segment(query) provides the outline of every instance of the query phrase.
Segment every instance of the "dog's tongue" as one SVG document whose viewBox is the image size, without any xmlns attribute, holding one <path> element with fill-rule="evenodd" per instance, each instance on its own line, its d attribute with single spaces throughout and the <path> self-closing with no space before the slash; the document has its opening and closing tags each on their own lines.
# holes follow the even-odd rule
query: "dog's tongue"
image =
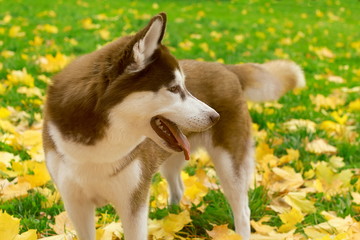
<svg viewBox="0 0 360 240">
<path fill-rule="evenodd" d="M 167 122 L 167 125 L 171 132 L 175 138 L 178 144 L 181 148 L 183 150 L 185 159 L 188 160 L 190 159 L 190 144 L 187 138 L 179 129 L 175 124 L 169 124 L 169 122 Z"/>
</svg>

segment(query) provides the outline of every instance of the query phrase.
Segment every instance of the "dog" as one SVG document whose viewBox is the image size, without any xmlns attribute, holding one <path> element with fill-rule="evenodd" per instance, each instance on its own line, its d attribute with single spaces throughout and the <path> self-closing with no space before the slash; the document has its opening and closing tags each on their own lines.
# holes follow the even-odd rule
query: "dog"
<svg viewBox="0 0 360 240">
<path fill-rule="evenodd" d="M 199 146 L 206 147 L 213 160 L 219 179 L 233 212 L 236 232 L 240 234 L 245 240 L 250 238 L 250 214 L 247 191 L 254 164 L 253 154 L 254 150 L 251 138 L 251 121 L 245 100 L 260 101 L 276 100 L 291 89 L 305 85 L 304 75 L 300 67 L 292 61 L 277 60 L 262 64 L 251 63 L 234 65 L 188 60 L 177 61 L 161 42 L 164 36 L 167 18 L 165 13 L 160 13 L 151 19 L 148 25 L 134 35 L 122 37 L 96 51 L 78 58 L 53 77 L 53 82 L 48 88 L 44 114 L 43 139 L 47 166 L 53 180 L 62 196 L 63 202 L 80 240 L 95 240 L 94 210 L 97 206 L 112 203 L 120 216 L 123 224 L 125 240 L 147 240 L 147 228 L 149 189 L 153 174 L 159 170 L 169 183 L 170 204 L 178 204 L 184 191 L 179 171 L 190 157 L 191 150 Z"/>
</svg>

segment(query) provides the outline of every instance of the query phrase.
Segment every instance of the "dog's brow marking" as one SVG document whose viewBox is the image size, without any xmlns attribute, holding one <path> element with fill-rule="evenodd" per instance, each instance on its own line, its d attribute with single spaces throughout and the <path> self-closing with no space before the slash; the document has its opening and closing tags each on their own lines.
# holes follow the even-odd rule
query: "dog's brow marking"
<svg viewBox="0 0 360 240">
<path fill-rule="evenodd" d="M 186 96 L 184 89 L 185 87 L 185 78 L 181 71 L 182 70 L 176 69 L 174 73 L 175 77 L 175 81 L 180 87 L 179 93 L 180 95 L 182 100 L 185 100 Z"/>
</svg>

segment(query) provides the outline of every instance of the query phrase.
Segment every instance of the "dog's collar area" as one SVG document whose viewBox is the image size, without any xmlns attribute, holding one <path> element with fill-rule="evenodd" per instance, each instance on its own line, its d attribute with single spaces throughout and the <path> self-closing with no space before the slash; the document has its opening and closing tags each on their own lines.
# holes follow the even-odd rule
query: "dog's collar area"
<svg viewBox="0 0 360 240">
<path fill-rule="evenodd" d="M 190 144 L 188 140 L 175 123 L 161 116 L 156 116 L 151 119 L 150 123 L 153 129 L 158 135 L 160 137 L 166 142 L 167 146 L 168 147 L 175 151 L 179 152 L 183 151 L 186 160 L 190 160 Z"/>
</svg>

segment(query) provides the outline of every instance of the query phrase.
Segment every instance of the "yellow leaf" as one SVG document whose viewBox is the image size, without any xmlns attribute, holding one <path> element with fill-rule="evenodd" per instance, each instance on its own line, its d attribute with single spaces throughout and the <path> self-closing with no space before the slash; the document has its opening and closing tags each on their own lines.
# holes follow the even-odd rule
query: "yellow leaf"
<svg viewBox="0 0 360 240">
<path fill-rule="evenodd" d="M 187 173 L 183 172 L 182 173 L 182 177 L 184 181 L 185 188 L 184 197 L 188 199 L 196 204 L 200 202 L 202 198 L 203 197 L 208 193 L 208 189 L 203 183 L 199 181 L 199 179 L 196 175 L 194 176 L 189 176 Z"/>
<path fill-rule="evenodd" d="M 14 198 L 26 196 L 28 194 L 28 190 L 31 189 L 31 185 L 29 183 L 25 182 L 24 183 L 20 183 L 16 184 L 13 183 L 7 186 L 0 191 L 0 199 L 3 201 L 7 201 Z M 0 239 L 2 239 L 1 237 Z"/>
<path fill-rule="evenodd" d="M 229 229 L 227 224 L 224 225 L 216 226 L 210 231 L 207 231 L 208 235 L 214 240 L 241 240 L 242 238 L 240 235 L 236 234 L 233 230 Z"/>
<path fill-rule="evenodd" d="M 26 232 L 22 233 L 21 235 L 17 235 L 14 239 L 15 240 L 37 240 L 37 237 L 36 230 L 31 229 Z"/>
<path fill-rule="evenodd" d="M 351 111 L 355 112 L 356 111 L 360 111 L 360 98 L 357 99 L 349 103 L 348 109 Z"/>
<path fill-rule="evenodd" d="M 344 113 L 341 117 L 338 111 L 335 111 L 330 114 L 338 123 L 342 125 L 346 124 L 347 120 L 348 120 L 348 116 L 345 114 Z"/>
<path fill-rule="evenodd" d="M 98 31 L 97 32 L 101 38 L 101 39 L 105 40 L 109 40 L 110 38 L 110 34 L 109 30 L 105 29 L 102 29 Z"/>
<path fill-rule="evenodd" d="M 329 161 L 331 167 L 335 168 L 333 169 L 338 169 L 344 167 L 345 165 L 346 164 L 342 161 L 345 160 L 341 157 L 337 156 L 332 156 Z"/>
<path fill-rule="evenodd" d="M 339 105 L 343 105 L 345 104 L 345 100 L 342 98 L 338 96 L 331 96 L 325 97 L 324 95 L 318 94 L 316 96 L 310 95 L 310 98 L 312 102 L 315 106 L 315 110 L 318 111 L 321 109 L 336 109 Z"/>
<path fill-rule="evenodd" d="M 179 214 L 170 214 L 164 218 L 164 223 L 163 228 L 164 226 L 165 231 L 170 232 L 177 232 L 181 230 L 185 225 L 191 222 L 191 220 L 189 212 L 185 210 Z"/>
<path fill-rule="evenodd" d="M 11 111 L 6 108 L 2 107 L 0 107 L 0 119 L 6 119 L 11 115 Z"/>
<path fill-rule="evenodd" d="M 319 139 L 314 140 L 306 145 L 306 151 L 317 154 L 334 154 L 338 151 L 337 150 L 334 146 L 330 145 L 323 139 L 319 138 Z"/>
<path fill-rule="evenodd" d="M 49 226 L 58 234 L 63 234 L 67 232 L 70 232 L 74 230 L 74 228 L 66 212 L 65 211 L 59 214 L 60 215 L 55 216 L 55 224 L 53 224 L 49 223 Z"/>
<path fill-rule="evenodd" d="M 20 157 L 19 156 L 15 156 L 14 154 L 7 152 L 0 151 L 0 163 L 3 163 L 6 167 L 10 167 L 12 165 L 10 164 L 11 160 L 19 161 L 20 159 Z"/>
<path fill-rule="evenodd" d="M 302 222 L 304 218 L 304 216 L 301 212 L 301 211 L 295 208 L 291 208 L 293 209 L 289 212 L 287 212 L 280 214 L 279 215 L 280 219 L 282 220 L 283 224 L 279 229 L 279 232 L 283 233 L 284 232 L 288 232 L 296 228 L 295 225 L 298 223 Z"/>
<path fill-rule="evenodd" d="M 11 216 L 5 212 L 0 211 L 0 239 L 4 239 L 2 240 L 9 239 L 13 239 L 17 236 L 19 229 L 20 223 L 20 219 L 15 218 Z"/>
<path fill-rule="evenodd" d="M 283 124 L 286 130 L 287 129 L 289 131 L 296 131 L 300 129 L 307 129 L 305 130 L 309 133 L 314 133 L 316 130 L 316 125 L 313 121 L 302 119 L 293 119 L 288 121 Z"/>
<path fill-rule="evenodd" d="M 311 201 L 306 199 L 306 193 L 304 192 L 289 192 L 284 198 L 285 202 L 289 204 L 290 206 L 299 210 L 304 213 L 306 213 L 308 214 L 316 212 L 316 209 L 314 205 L 314 202 Z"/>
<path fill-rule="evenodd" d="M 268 154 L 273 155 L 274 151 L 274 149 L 271 149 L 267 143 L 263 142 L 261 142 L 261 144 L 260 142 L 256 148 L 256 160 L 259 161 L 264 158 L 264 156 L 268 155 L 270 155 Z"/>
<path fill-rule="evenodd" d="M 21 27 L 19 26 L 13 25 L 15 26 L 12 26 L 9 30 L 9 36 L 12 38 L 20 37 L 24 37 L 25 36 L 25 32 L 23 32 L 21 31 Z"/>
<path fill-rule="evenodd" d="M 264 217 L 258 221 L 251 220 L 251 225 L 255 230 L 256 233 L 261 233 L 259 234 L 267 235 L 271 232 L 273 232 L 275 231 L 275 227 L 270 226 L 262 223 L 270 220 L 270 216 L 266 216 Z"/>
<path fill-rule="evenodd" d="M 294 235 L 295 230 L 288 231 L 290 232 L 285 233 L 269 232 L 268 235 L 256 234 L 258 233 L 251 234 L 251 240 L 288 240 L 302 239 L 304 238 L 300 238 L 298 235 Z"/>
<path fill-rule="evenodd" d="M 176 236 L 176 232 L 180 231 L 185 225 L 191 222 L 190 213 L 186 210 L 177 215 L 175 214 L 170 214 L 163 219 L 161 220 L 150 220 L 149 225 L 149 233 L 157 239 L 172 239 Z"/>
<path fill-rule="evenodd" d="M 44 40 L 44 39 L 39 36 L 35 36 L 34 39 L 35 40 L 30 40 L 29 43 L 31 46 L 41 46 L 43 44 Z"/>
<path fill-rule="evenodd" d="M 43 98 L 43 95 L 40 89 L 36 87 L 31 88 L 25 87 L 21 87 L 17 89 L 17 92 L 21 94 L 25 94 L 28 97 L 33 97 L 35 96 L 41 99 Z"/>
<path fill-rule="evenodd" d="M 10 58 L 14 56 L 15 54 L 13 51 L 5 50 L 1 52 L 1 56 L 5 58 Z"/>
<path fill-rule="evenodd" d="M 22 144 L 26 147 L 32 147 L 40 144 L 41 146 L 42 142 L 42 134 L 40 130 L 26 130 L 22 135 Z"/>
<path fill-rule="evenodd" d="M 281 157 L 279 162 L 278 165 L 280 165 L 294 161 L 298 160 L 300 155 L 299 151 L 294 149 L 286 149 L 287 153 L 287 155 Z"/>
<path fill-rule="evenodd" d="M 274 167 L 276 168 L 272 168 L 273 173 L 274 173 L 269 183 L 269 187 L 272 191 L 276 192 L 293 191 L 303 185 L 304 181 L 300 173 L 296 173 L 294 169 L 290 167 L 286 167 L 280 168 Z"/>
<path fill-rule="evenodd" d="M 82 27 L 87 30 L 96 29 L 97 29 L 101 26 L 99 24 L 95 24 L 93 23 L 91 18 L 87 17 L 89 18 L 86 18 L 82 20 L 81 21 Z"/>
<path fill-rule="evenodd" d="M 29 74 L 27 72 L 26 68 L 21 69 L 23 70 L 14 70 L 10 72 L 7 76 L 6 82 L 11 85 L 13 86 L 14 85 L 23 84 L 30 87 L 34 87 L 34 78 Z"/>
<path fill-rule="evenodd" d="M 28 174 L 24 176 L 19 177 L 19 183 L 23 183 L 25 182 L 30 183 L 33 188 L 41 186 L 45 184 L 50 180 L 50 176 L 47 170 L 45 163 L 43 161 L 42 163 L 34 162 L 35 167 L 32 169 L 33 173 L 32 175 Z"/>
<path fill-rule="evenodd" d="M 55 56 L 48 54 L 45 56 L 38 59 L 37 63 L 40 67 L 42 72 L 49 72 L 51 73 L 56 72 L 62 69 L 70 62 L 71 58 L 65 55 L 58 52 Z"/>
<path fill-rule="evenodd" d="M 320 239 L 325 236 L 329 234 L 333 236 L 340 235 L 339 237 L 334 239 L 349 239 L 351 238 L 340 238 L 344 233 L 346 234 L 351 232 L 358 233 L 357 227 L 358 228 L 356 220 L 355 220 L 349 216 L 342 218 L 334 216 L 326 222 L 321 223 L 317 225 L 311 226 L 308 227 L 304 229 L 304 231 L 310 238 L 315 239 Z M 353 238 L 351 239 L 356 239 L 357 238 Z"/>
<path fill-rule="evenodd" d="M 48 24 L 43 24 L 45 25 L 38 25 L 36 28 L 37 31 L 41 31 L 50 33 L 57 34 L 58 32 L 58 28 L 56 26 Z"/>
<path fill-rule="evenodd" d="M 351 195 L 353 198 L 352 202 L 353 201 L 355 203 L 360 205 L 360 193 L 354 192 L 352 192 Z"/>
<path fill-rule="evenodd" d="M 354 174 L 353 174 L 351 170 L 347 169 L 342 171 L 338 173 L 327 164 L 329 163 L 321 161 L 313 165 L 316 174 L 316 178 L 314 186 L 318 192 L 324 192 L 327 196 L 331 196 L 340 193 L 349 192 L 349 188 L 352 186 L 350 182 Z"/>
<path fill-rule="evenodd" d="M 122 238 L 123 230 L 121 223 L 117 223 L 113 222 L 106 226 L 101 228 L 102 229 L 97 229 L 96 236 L 97 234 L 96 239 L 99 240 L 112 240 L 115 236 L 117 239 L 121 239 Z"/>
</svg>

